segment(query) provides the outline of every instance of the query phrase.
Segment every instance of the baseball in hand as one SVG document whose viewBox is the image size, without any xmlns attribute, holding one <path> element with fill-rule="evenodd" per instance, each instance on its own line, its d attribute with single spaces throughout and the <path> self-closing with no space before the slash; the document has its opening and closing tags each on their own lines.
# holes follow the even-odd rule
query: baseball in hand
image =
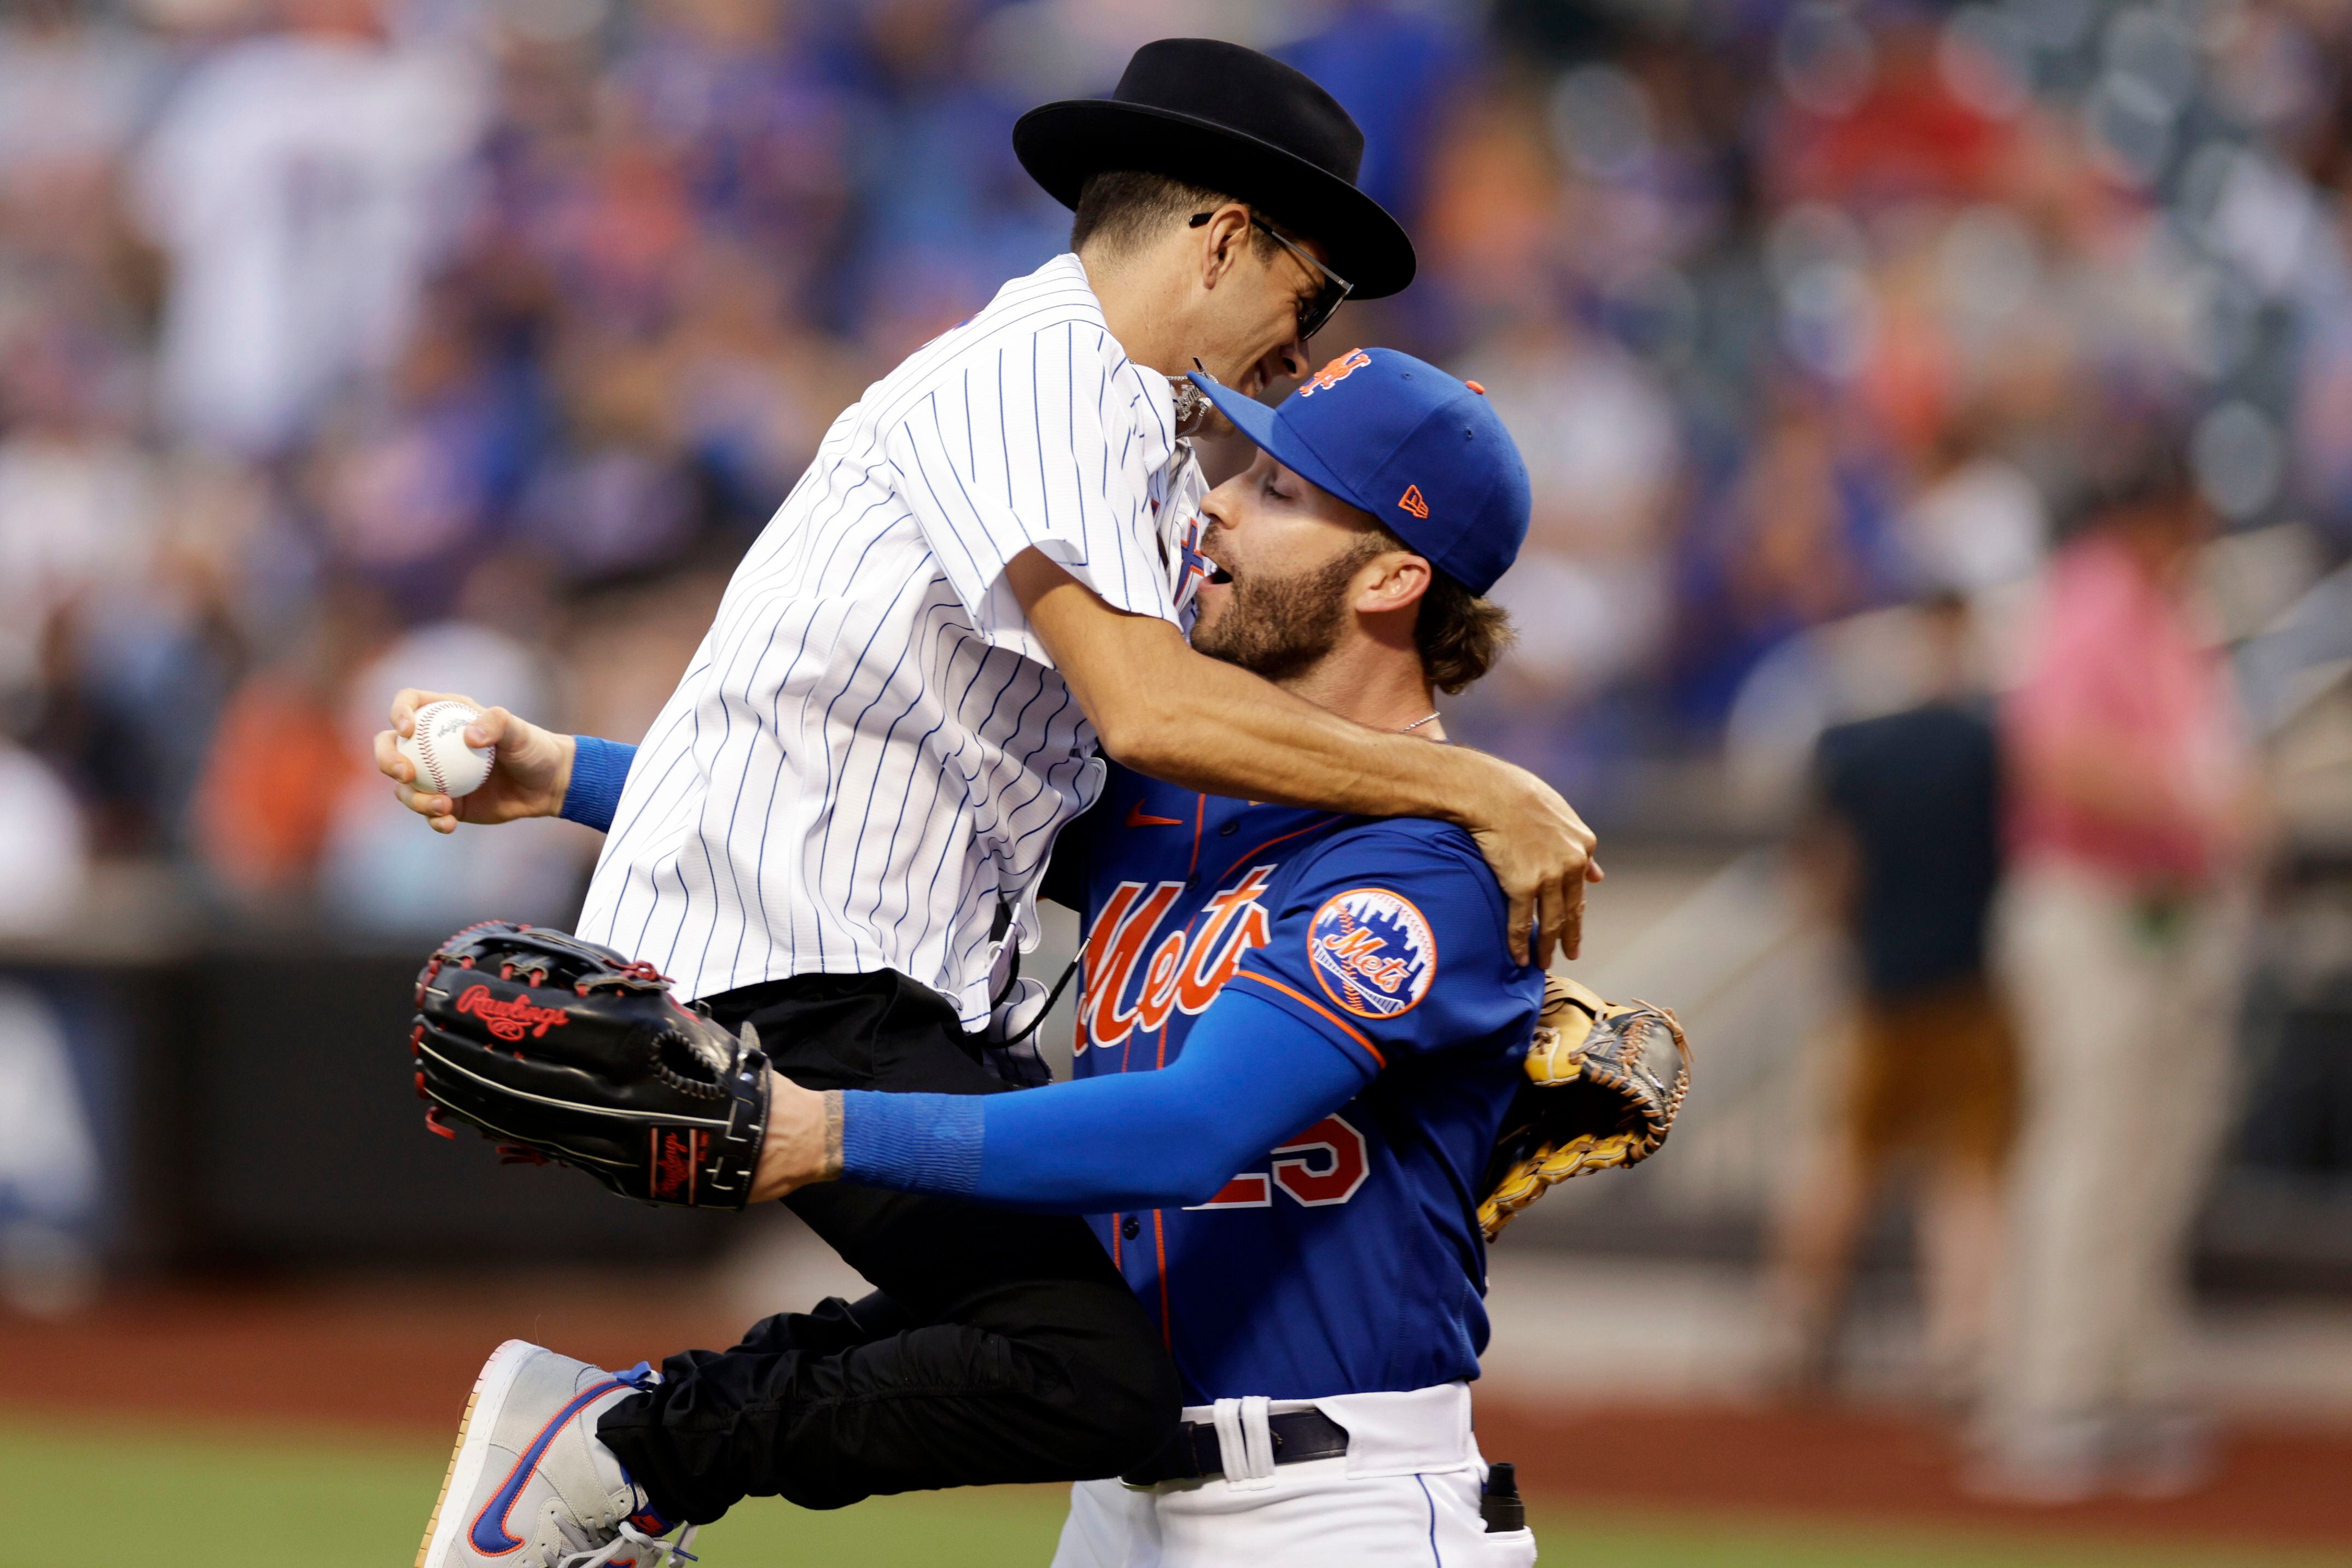
<svg viewBox="0 0 2352 1568">
<path fill-rule="evenodd" d="M 464 740 L 464 730 L 481 716 L 477 709 L 460 702 L 443 700 L 428 704 L 415 712 L 413 734 L 398 741 L 398 749 L 416 771 L 415 789 L 434 790 L 455 799 L 472 793 L 485 782 L 496 758 L 496 747 L 471 747 Z"/>
</svg>

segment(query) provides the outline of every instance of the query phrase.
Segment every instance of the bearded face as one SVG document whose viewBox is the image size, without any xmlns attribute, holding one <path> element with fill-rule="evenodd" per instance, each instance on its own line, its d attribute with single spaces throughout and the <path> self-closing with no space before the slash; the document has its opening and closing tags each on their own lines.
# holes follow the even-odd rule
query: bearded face
<svg viewBox="0 0 2352 1568">
<path fill-rule="evenodd" d="M 1334 651 L 1348 622 L 1349 587 L 1359 568 L 1378 550 L 1359 546 L 1323 564 L 1285 573 L 1258 568 L 1236 558 L 1231 538 L 1222 527 L 1211 527 L 1201 548 L 1220 568 L 1212 580 L 1226 588 L 1212 603 L 1205 601 L 1191 641 L 1196 651 L 1276 682 L 1307 670 Z"/>
</svg>

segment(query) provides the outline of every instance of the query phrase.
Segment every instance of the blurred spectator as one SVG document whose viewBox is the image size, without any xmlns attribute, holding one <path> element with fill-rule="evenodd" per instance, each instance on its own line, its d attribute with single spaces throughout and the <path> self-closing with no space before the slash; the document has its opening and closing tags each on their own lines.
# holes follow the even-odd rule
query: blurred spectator
<svg viewBox="0 0 2352 1568">
<path fill-rule="evenodd" d="M 0 983 L 0 1304 L 39 1315 L 61 1315 L 86 1305 L 98 1285 L 96 1235 L 102 1189 L 100 1156 L 85 1090 L 75 1069 L 75 1041 L 51 1003 L 21 983 Z"/>
<path fill-rule="evenodd" d="M 150 108 L 163 63 L 151 41 L 115 19 L 91 16 L 71 0 L 31 0 L 14 5 L 0 27 L 0 184 L 100 172 L 129 141 Z"/>
<path fill-rule="evenodd" d="M 1981 1485 L 2007 1496 L 2064 1500 L 2117 1488 L 2166 1492 L 2196 1484 L 2208 1460 L 2179 1380 L 2186 1318 L 2185 1250 L 2189 1225 L 2230 1108 L 2222 1092 L 2242 960 L 2244 870 L 2252 818 L 2251 762 L 2229 679 L 2195 594 L 2191 569 L 2210 522 L 2173 434 L 2158 426 L 2115 433 L 2106 459 L 2114 466 L 2084 534 L 2053 559 L 2039 636 L 2002 718 L 2011 793 L 2007 832 L 2015 866 L 2004 893 L 2003 961 L 2018 1006 L 2027 1071 L 2027 1121 L 2016 1171 L 2014 1285 L 2004 1346 L 1994 1361 Z"/>
<path fill-rule="evenodd" d="M 571 444 L 543 467 L 521 507 L 527 535 L 584 577 L 603 576 L 673 559 L 685 549 L 701 518 L 694 475 L 681 451 L 667 361 L 650 345 L 622 339 L 588 339 L 583 334 L 559 363 L 560 393 Z"/>
<path fill-rule="evenodd" d="M 775 510 L 828 423 L 883 367 L 1063 246 L 1068 217 L 1017 170 L 1008 128 L 1033 102 L 1107 88 L 1133 47 L 1170 25 L 1139 0 L 20 0 L 0 21 L 0 676 L 17 732 L 79 798 L 94 853 L 211 862 L 238 835 L 190 810 L 232 691 L 290 714 L 341 699 L 295 664 L 356 583 L 378 602 L 353 623 L 378 639 L 452 620 L 480 562 L 537 549 L 552 561 L 548 592 L 601 618 L 698 594 Z M 2002 643 L 1995 601 L 2025 601 L 2049 507 L 2069 506 L 2095 446 L 2082 413 L 2112 393 L 2204 411 L 2189 443 L 2201 488 L 2234 527 L 2308 521 L 2323 570 L 2352 549 L 2352 277 L 2343 19 L 2306 8 L 2242 7 L 2196 33 L 2142 5 L 1581 9 L 1517 0 L 1485 9 L 1387 0 L 1218 0 L 1183 24 L 1277 50 L 1325 80 L 1366 128 L 1365 181 L 1415 233 L 1423 278 L 1397 300 L 1349 305 L 1327 348 L 1385 340 L 1482 380 L 1528 450 L 1538 512 L 1512 596 L 1525 641 L 1463 730 L 1549 773 L 1612 833 L 1639 815 L 1738 830 L 1747 820 L 1719 779 L 1733 702 L 1872 638 L 1842 631 L 1934 585 L 1977 589 L 1983 633 Z M 671 651 L 674 628 L 578 622 L 493 623 L 560 688 Z M 316 895 L 319 821 L 298 811 L 244 882 L 298 903 Z M 1777 751 L 1793 779 L 1820 723 L 1909 701 L 1813 702 Z M 1738 700 L 1768 729 L 1793 708 Z"/>
<path fill-rule="evenodd" d="M 446 607 L 467 551 L 478 549 L 502 507 L 511 505 L 528 477 L 541 420 L 535 387 L 501 375 L 466 299 L 446 289 L 428 300 L 376 398 L 346 400 L 335 417 L 322 422 L 313 450 L 314 479 L 329 539 L 338 555 L 395 591 L 410 613 L 435 613 Z"/>
<path fill-rule="evenodd" d="M 1437 8 L 1402 7 L 1374 0 L 1347 0 L 1326 10 L 1317 32 L 1278 50 L 1279 57 L 1309 75 L 1342 104 L 1365 132 L 1365 150 L 1359 178 L 1361 188 L 1392 212 L 1412 214 L 1420 206 L 1432 134 L 1462 88 L 1475 58 L 1456 18 Z"/>
<path fill-rule="evenodd" d="M 141 571 L 110 561 L 47 625 L 48 684 L 35 738 L 39 748 L 65 771 L 91 810 L 97 849 L 109 855 L 166 853 L 182 850 L 184 815 L 224 706 L 247 668 L 249 637 L 238 616 L 260 601 L 247 573 L 268 519 L 266 497 L 253 476 L 237 465 L 188 457 L 159 465 L 152 481 L 157 505 L 152 538 L 134 559 Z"/>
<path fill-rule="evenodd" d="M 1989 447 L 1979 422 L 1954 418 L 1939 431 L 1921 477 L 1921 486 L 1895 525 L 1916 582 L 1970 593 L 1994 588 L 2030 576 L 2040 566 L 2049 533 L 2046 508 L 2037 486 L 2015 465 Z"/>
<path fill-rule="evenodd" d="M 388 38 L 376 0 L 283 0 L 284 27 L 220 49 L 184 79 L 150 138 L 138 170 L 140 204 L 152 234 L 172 259 L 158 366 L 163 413 L 178 431 L 246 453 L 273 454 L 302 432 L 326 398 L 355 374 L 389 366 L 410 324 L 418 293 L 460 210 L 455 183 L 480 128 L 482 83 L 465 57 Z"/>
<path fill-rule="evenodd" d="M 2315 232 L 2306 243 L 2305 314 L 2309 330 L 2301 365 L 2299 428 L 2296 432 L 2301 489 L 2315 521 L 2330 531 L 2340 547 L 2352 547 L 2352 158 L 2343 164 L 2343 185 L 2332 194 L 2332 203 L 2313 202 L 2313 218 L 2333 217 L 2333 224 L 2312 223 Z"/>
<path fill-rule="evenodd" d="M 89 877 L 88 838 L 78 802 L 63 780 L 40 759 L 0 737 L 0 885 L 8 891 L 0 903 L 0 936 L 54 934 L 68 927 L 79 912 Z"/>
<path fill-rule="evenodd" d="M 1527 455 L 1534 505 L 1527 545 L 1496 592 L 1520 629 L 1520 640 L 1507 664 L 1507 697 L 1554 714 L 1652 665 L 1663 649 L 1672 620 L 1671 505 L 1676 497 L 1679 436 L 1672 403 L 1643 366 L 1607 340 L 1540 319 L 1517 324 L 1457 357 L 1457 363 L 1474 370 Z"/>
<path fill-rule="evenodd" d="M 1685 549 L 1680 661 L 1685 715 L 1711 727 L 1720 720 L 1741 680 L 1770 647 L 1806 627 L 1864 608 L 1891 591 L 1895 579 L 1887 544 L 1887 497 L 1882 455 L 1855 443 L 1851 433 L 1816 394 L 1792 386 L 1776 399 L 1737 476 L 1700 516 Z"/>
<path fill-rule="evenodd" d="M 120 386 L 108 386 L 110 367 L 101 345 L 51 331 L 22 343 L 0 371 L 0 690 L 21 689 L 35 678 L 39 646 L 53 620 L 101 582 L 138 579 L 149 567 L 156 508 L 152 460 L 122 427 Z"/>
<path fill-rule="evenodd" d="M 1907 1174 L 1918 1186 L 1916 1225 L 1927 1366 L 1934 1393 L 1949 1404 L 1971 1397 L 1979 1382 L 2000 1248 L 2000 1186 L 2015 1127 L 2018 1067 L 2005 1002 L 1986 975 L 1986 925 L 1999 871 L 1998 773 L 1991 718 L 1970 674 L 1967 601 L 1948 592 L 1922 608 L 1932 666 L 1927 701 L 1907 710 L 1828 728 L 1817 747 L 1815 808 L 1797 843 L 1801 868 L 1829 913 L 1845 930 L 1858 962 L 1860 987 L 1835 1086 L 1839 1100 L 1825 1139 L 1782 1204 L 1774 1291 L 1784 1322 L 1790 1390 L 1808 1396 L 1831 1390 L 1853 1255 L 1890 1178 Z"/>
<path fill-rule="evenodd" d="M 345 787 L 365 765 L 367 753 L 350 745 L 341 698 L 352 674 L 381 645 L 389 630 L 386 608 L 379 595 L 347 582 L 323 598 L 306 632 L 238 689 L 223 716 L 193 806 L 193 839 L 219 888 L 249 902 L 275 901 L 303 909 Z"/>
</svg>

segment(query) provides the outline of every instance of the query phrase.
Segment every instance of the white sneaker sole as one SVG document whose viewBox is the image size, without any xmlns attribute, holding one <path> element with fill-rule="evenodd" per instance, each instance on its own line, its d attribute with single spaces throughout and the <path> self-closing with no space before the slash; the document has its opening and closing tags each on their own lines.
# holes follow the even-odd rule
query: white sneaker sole
<svg viewBox="0 0 2352 1568">
<path fill-rule="evenodd" d="M 448 1555 L 464 1532 L 466 1504 L 478 1489 L 488 1454 L 496 1414 L 512 1387 L 522 1364 L 541 1348 L 520 1339 L 503 1343 L 485 1364 L 469 1396 L 447 1472 L 415 1562 L 415 1568 L 450 1568 L 457 1560 Z"/>
</svg>

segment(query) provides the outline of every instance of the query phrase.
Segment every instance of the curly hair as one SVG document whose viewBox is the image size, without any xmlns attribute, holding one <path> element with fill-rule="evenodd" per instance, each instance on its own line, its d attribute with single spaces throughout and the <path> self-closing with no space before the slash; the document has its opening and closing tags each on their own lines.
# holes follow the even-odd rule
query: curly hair
<svg viewBox="0 0 2352 1568">
<path fill-rule="evenodd" d="M 1431 584 L 1422 599 L 1414 626 L 1416 649 L 1430 684 L 1447 695 L 1457 694 L 1485 676 L 1516 641 L 1516 632 L 1504 607 L 1478 595 L 1433 563 Z M 1367 513 L 1363 515 L 1368 536 L 1358 549 L 1358 562 L 1391 550 L 1417 555 L 1421 552 Z"/>
</svg>

